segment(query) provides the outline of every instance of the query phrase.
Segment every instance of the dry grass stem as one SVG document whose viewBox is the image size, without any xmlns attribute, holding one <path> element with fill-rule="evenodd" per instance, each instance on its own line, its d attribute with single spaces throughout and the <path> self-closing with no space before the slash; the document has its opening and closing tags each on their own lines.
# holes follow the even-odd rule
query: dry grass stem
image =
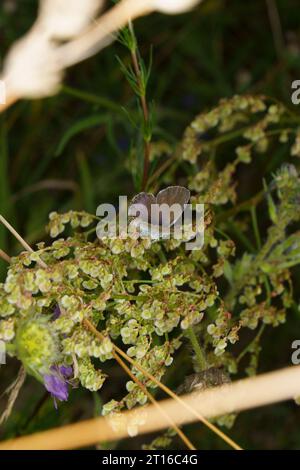
<svg viewBox="0 0 300 470">
<path fill-rule="evenodd" d="M 208 390 L 198 394 L 193 393 L 182 397 L 186 407 L 180 406 L 172 399 L 161 401 L 160 405 L 169 416 L 173 418 L 177 425 L 181 425 L 195 421 L 195 414 L 187 410 L 193 410 L 207 419 L 234 412 L 272 404 L 281 401 L 291 399 L 296 396 L 300 395 L 300 366 L 294 366 L 274 372 L 238 381 L 228 385 Z M 93 419 L 20 438 L 5 441 L 0 444 L 0 450 L 43 449 L 69 449 L 89 446 L 101 442 L 105 442 L 128 437 L 127 428 L 131 421 L 136 419 L 137 410 L 133 410 L 122 413 L 122 421 L 119 420 L 119 427 L 112 419 L 105 417 Z M 148 433 L 161 430 L 169 426 L 169 422 L 153 404 L 141 410 L 147 413 L 139 426 L 139 434 Z"/>
</svg>

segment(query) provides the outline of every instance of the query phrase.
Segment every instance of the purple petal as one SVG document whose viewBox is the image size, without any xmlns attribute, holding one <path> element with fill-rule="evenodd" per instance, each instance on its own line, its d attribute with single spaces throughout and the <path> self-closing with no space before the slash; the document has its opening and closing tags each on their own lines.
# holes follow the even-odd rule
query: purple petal
<svg viewBox="0 0 300 470">
<path fill-rule="evenodd" d="M 68 386 L 64 379 L 63 379 L 57 375 L 48 374 L 44 376 L 44 383 L 45 387 L 50 394 L 55 398 L 56 398 L 61 401 L 67 401 L 68 399 Z"/>
<path fill-rule="evenodd" d="M 60 374 L 66 379 L 68 379 L 72 377 L 73 375 L 73 370 L 72 366 L 59 366 L 58 369 Z"/>
</svg>

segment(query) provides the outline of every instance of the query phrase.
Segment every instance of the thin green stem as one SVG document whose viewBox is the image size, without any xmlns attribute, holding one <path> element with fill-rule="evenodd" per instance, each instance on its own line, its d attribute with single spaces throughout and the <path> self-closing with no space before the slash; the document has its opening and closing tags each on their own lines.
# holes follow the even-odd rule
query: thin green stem
<svg viewBox="0 0 300 470">
<path fill-rule="evenodd" d="M 260 250 L 262 245 L 261 240 L 258 224 L 256 212 L 256 206 L 252 206 L 250 211 L 252 220 L 253 229 L 256 241 L 257 249 Z"/>
<path fill-rule="evenodd" d="M 130 48 L 131 58 L 133 69 L 136 79 L 138 90 L 138 94 L 142 111 L 144 123 L 144 128 L 148 128 L 150 120 L 150 114 L 147 99 L 146 89 L 147 87 L 147 82 L 143 75 L 143 66 L 140 59 L 138 46 L 137 43 L 133 26 L 131 22 L 128 23 L 129 30 L 132 37 L 132 44 Z M 142 185 L 142 190 L 145 190 L 148 182 L 150 163 L 151 144 L 149 136 L 146 137 L 144 129 L 144 134 L 143 138 L 144 142 L 144 163 Z"/>
<path fill-rule="evenodd" d="M 241 212 L 244 212 L 250 210 L 252 206 L 253 205 L 257 206 L 263 199 L 265 195 L 266 194 L 264 190 L 262 190 L 253 197 L 241 203 L 226 211 L 225 211 L 219 215 L 217 215 L 217 221 L 220 222 L 225 221 Z"/>
<path fill-rule="evenodd" d="M 253 245 L 247 237 L 240 229 L 236 223 L 232 220 L 231 220 L 229 225 L 228 223 L 228 226 L 231 231 L 243 244 L 247 250 L 251 253 L 255 253 L 256 251 L 255 247 Z"/>
<path fill-rule="evenodd" d="M 71 96 L 86 102 L 100 106 L 106 108 L 119 114 L 123 114 L 123 110 L 119 105 L 108 99 L 104 97 L 90 93 L 64 85 L 61 88 L 61 92 L 69 96 Z"/>
<path fill-rule="evenodd" d="M 239 363 L 244 356 L 248 353 L 252 346 L 256 343 L 258 343 L 265 329 L 266 325 L 264 323 L 260 328 L 256 336 L 255 337 L 246 347 L 240 354 L 237 359 L 237 363 Z"/>
<path fill-rule="evenodd" d="M 150 162 L 150 158 L 151 146 L 150 141 L 144 138 L 144 163 L 143 174 L 142 189 L 144 190 L 147 185 L 148 177 Z M 140 94 L 140 100 L 143 114 L 144 122 L 145 127 L 148 127 L 149 119 L 149 113 L 147 101 L 146 94 Z M 131 54 L 133 65 L 138 83 L 141 84 L 141 71 L 136 50 L 132 50 Z"/>
<path fill-rule="evenodd" d="M 187 328 L 187 336 L 188 336 L 196 356 L 198 364 L 200 368 L 200 370 L 205 370 L 207 367 L 207 365 L 205 357 L 201 347 L 199 343 L 195 333 L 192 327 Z"/>
</svg>

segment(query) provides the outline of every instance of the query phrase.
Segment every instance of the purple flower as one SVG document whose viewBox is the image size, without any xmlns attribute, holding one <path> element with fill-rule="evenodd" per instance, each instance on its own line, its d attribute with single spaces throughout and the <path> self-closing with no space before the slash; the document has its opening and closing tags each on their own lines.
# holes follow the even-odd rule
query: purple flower
<svg viewBox="0 0 300 470">
<path fill-rule="evenodd" d="M 56 398 L 60 401 L 67 401 L 69 396 L 68 387 L 68 380 L 73 374 L 73 368 L 70 366 L 51 366 L 51 373 L 44 375 L 44 383 L 46 390 L 50 393 L 54 400 L 55 409 L 57 407 Z"/>
<path fill-rule="evenodd" d="M 72 366 L 59 366 L 58 368 L 59 372 L 63 377 L 67 379 L 71 377 L 73 374 L 73 370 Z"/>
<path fill-rule="evenodd" d="M 44 381 L 45 387 L 51 394 L 56 400 L 56 398 L 60 401 L 67 401 L 68 397 L 68 386 L 65 380 L 55 375 L 50 374 L 52 375 L 45 375 L 44 377 Z"/>
</svg>

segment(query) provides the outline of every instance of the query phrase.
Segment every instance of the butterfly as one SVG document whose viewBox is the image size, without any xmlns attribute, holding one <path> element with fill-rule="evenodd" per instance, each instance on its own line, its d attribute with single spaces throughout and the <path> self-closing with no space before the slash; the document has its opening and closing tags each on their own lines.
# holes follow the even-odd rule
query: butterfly
<svg viewBox="0 0 300 470">
<path fill-rule="evenodd" d="M 182 217 L 184 210 L 190 199 L 190 191 L 184 187 L 178 186 L 171 186 L 162 190 L 155 196 L 149 193 L 141 192 L 134 197 L 128 211 L 128 215 L 134 218 L 131 223 L 131 227 L 139 232 L 143 236 L 149 236 L 153 239 L 166 238 L 170 237 L 171 230 Z"/>
</svg>

